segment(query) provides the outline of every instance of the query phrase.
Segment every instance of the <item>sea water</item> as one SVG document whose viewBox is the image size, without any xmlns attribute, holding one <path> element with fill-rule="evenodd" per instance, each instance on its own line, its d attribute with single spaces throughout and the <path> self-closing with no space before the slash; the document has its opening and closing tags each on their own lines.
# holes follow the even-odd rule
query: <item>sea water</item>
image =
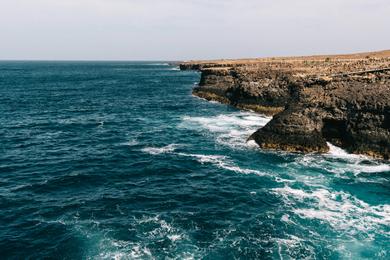
<svg viewBox="0 0 390 260">
<path fill-rule="evenodd" d="M 352 155 L 330 144 L 332 152 L 322 155 L 303 155 L 261 150 L 254 144 L 246 141 L 250 134 L 266 124 L 272 118 L 249 112 L 243 112 L 229 106 L 202 100 L 191 95 L 191 91 L 200 76 L 197 72 L 180 70 L 163 62 L 0 62 L 0 258 L 109 259 L 333 259 L 390 259 L 390 165 L 364 156 Z"/>
</svg>

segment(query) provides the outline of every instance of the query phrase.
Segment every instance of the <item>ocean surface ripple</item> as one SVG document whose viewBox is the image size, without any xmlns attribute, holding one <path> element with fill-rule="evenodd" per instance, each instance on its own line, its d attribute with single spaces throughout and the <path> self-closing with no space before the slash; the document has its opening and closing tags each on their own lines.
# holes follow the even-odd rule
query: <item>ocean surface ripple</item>
<svg viewBox="0 0 390 260">
<path fill-rule="evenodd" d="M 190 71 L 182 72 L 165 62 L 0 62 L 0 223 L 0 258 L 33 259 L 254 259 L 390 259 L 390 165 L 364 156 L 352 155 L 330 144 L 331 153 L 323 155 L 303 155 L 261 150 L 246 140 L 250 134 L 267 123 L 271 118 L 250 112 L 242 112 L 225 105 L 204 101 L 191 95 L 192 86 L 199 81 L 199 73 Z"/>
</svg>

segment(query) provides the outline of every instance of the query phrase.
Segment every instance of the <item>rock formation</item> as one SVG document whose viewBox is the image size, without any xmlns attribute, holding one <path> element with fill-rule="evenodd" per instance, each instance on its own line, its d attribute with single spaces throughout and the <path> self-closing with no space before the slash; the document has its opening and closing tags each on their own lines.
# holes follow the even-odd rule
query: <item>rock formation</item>
<svg viewBox="0 0 390 260">
<path fill-rule="evenodd" d="M 196 69 L 202 72 L 200 84 L 194 89 L 193 94 L 210 100 L 214 100 L 233 105 L 239 108 L 248 109 L 263 113 L 274 115 L 273 119 L 264 127 L 248 138 L 255 140 L 260 147 L 267 149 L 280 149 L 293 152 L 325 152 L 329 150 L 327 142 L 333 143 L 351 152 L 387 159 L 390 159 L 390 51 L 382 52 L 333 56 L 320 56 L 247 60 L 196 62 L 182 63 L 181 69 Z"/>
</svg>

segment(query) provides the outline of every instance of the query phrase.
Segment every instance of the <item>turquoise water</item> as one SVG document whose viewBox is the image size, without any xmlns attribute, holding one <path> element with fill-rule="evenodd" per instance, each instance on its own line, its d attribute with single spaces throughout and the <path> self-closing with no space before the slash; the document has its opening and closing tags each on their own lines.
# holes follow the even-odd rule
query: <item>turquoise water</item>
<svg viewBox="0 0 390 260">
<path fill-rule="evenodd" d="M 268 122 L 270 118 L 249 112 L 242 112 L 225 105 L 204 101 L 191 95 L 191 89 L 201 76 L 196 72 L 181 72 L 166 63 L 115 62 L 0 62 L 0 258 L 109 259 L 303 259 L 390 259 L 390 165 L 360 156 L 350 155 L 332 145 L 331 153 L 324 155 L 295 155 L 279 152 L 260 151 L 254 144 L 244 142 L 250 134 Z"/>
</svg>

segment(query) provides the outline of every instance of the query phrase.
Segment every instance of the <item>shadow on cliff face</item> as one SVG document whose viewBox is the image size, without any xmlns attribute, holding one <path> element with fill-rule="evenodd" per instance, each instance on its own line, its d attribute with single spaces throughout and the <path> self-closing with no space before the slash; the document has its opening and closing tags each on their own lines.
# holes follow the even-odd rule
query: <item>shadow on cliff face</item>
<svg viewBox="0 0 390 260">
<path fill-rule="evenodd" d="M 329 119 L 324 119 L 323 122 L 322 133 L 321 131 L 323 138 L 324 138 L 329 142 L 337 146 L 344 147 L 348 146 L 349 143 L 350 145 L 350 137 L 347 132 L 347 124 L 345 120 Z"/>
</svg>

